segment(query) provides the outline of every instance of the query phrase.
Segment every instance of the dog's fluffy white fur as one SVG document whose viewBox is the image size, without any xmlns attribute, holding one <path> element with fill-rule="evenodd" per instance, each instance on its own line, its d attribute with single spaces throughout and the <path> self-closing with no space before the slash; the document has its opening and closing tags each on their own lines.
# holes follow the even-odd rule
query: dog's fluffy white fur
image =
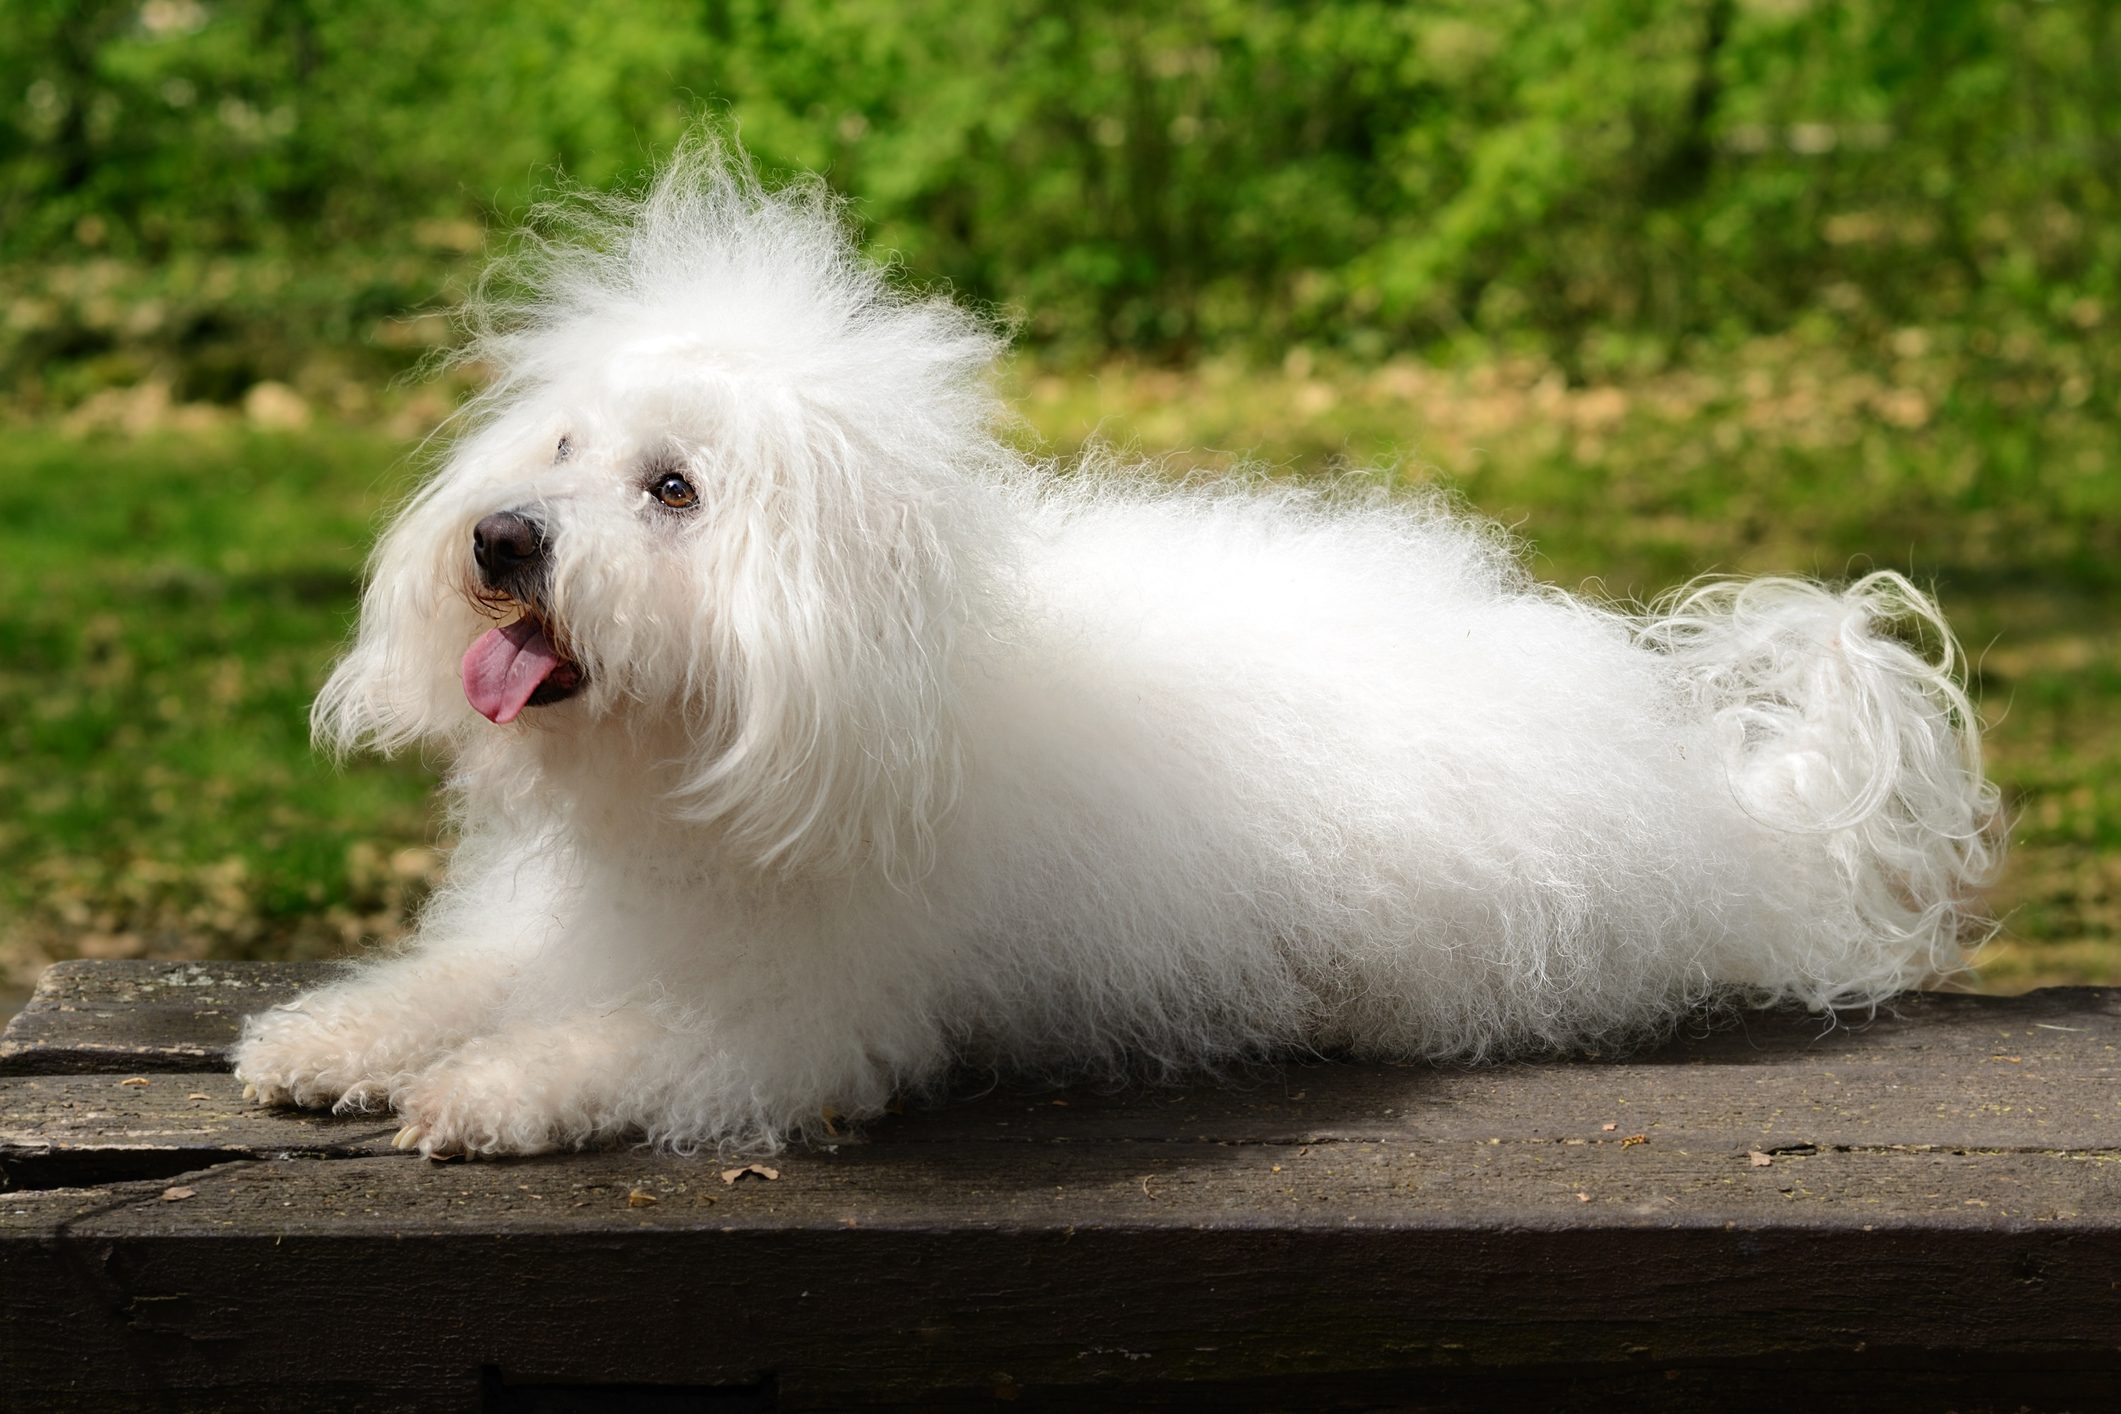
<svg viewBox="0 0 2121 1414">
<path fill-rule="evenodd" d="M 738 158 L 695 149 L 634 203 L 578 202 L 576 230 L 534 247 L 529 298 L 488 310 L 471 350 L 496 376 L 439 473 L 401 511 L 377 550 L 357 637 L 317 702 L 315 728 L 332 746 L 443 747 L 460 845 L 410 947 L 249 1023 L 235 1061 L 265 1103 L 395 1107 L 404 1144 L 431 1154 L 532 1152 L 635 1137 L 675 1148 L 765 1149 L 861 1120 L 966 1065 L 1039 1075 L 1184 1073 L 1299 1048 L 1383 1058 L 1479 1058 L 1643 1039 L 1711 1000 L 1865 1007 L 1960 963 L 1996 848 L 1973 718 L 1938 611 L 1900 576 L 1876 573 L 1840 591 L 1788 578 L 1701 585 L 1644 614 L 1599 605 L 1531 582 L 1500 532 L 1433 499 L 1257 482 L 1176 486 L 1137 470 L 1033 466 L 997 438 L 990 329 L 946 300 L 904 294 L 855 252 L 836 205 L 814 185 L 764 191 Z M 469 707 L 458 661 L 493 620 L 471 552 L 474 526 L 507 510 L 544 527 L 545 578 L 520 594 L 583 680 L 574 695 L 495 726 Z M 697 500 L 671 510 L 656 487 L 677 471 Z"/>
</svg>

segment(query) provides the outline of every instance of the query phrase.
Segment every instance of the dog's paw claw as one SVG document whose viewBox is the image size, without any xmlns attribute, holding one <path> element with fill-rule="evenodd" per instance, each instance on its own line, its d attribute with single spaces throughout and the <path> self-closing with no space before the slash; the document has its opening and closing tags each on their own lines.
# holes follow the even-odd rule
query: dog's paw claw
<svg viewBox="0 0 2121 1414">
<path fill-rule="evenodd" d="M 270 1081 L 256 1081 L 245 1079 L 242 1094 L 242 1101 L 263 1108 L 278 1108 L 301 1107 L 303 1102 L 295 1090 L 288 1086 Z"/>
<path fill-rule="evenodd" d="M 447 1136 L 428 1125 L 413 1121 L 403 1126 L 392 1140 L 392 1148 L 402 1151 L 416 1151 L 423 1157 L 434 1162 L 448 1162 L 470 1157 L 470 1152 L 462 1143 Z"/>
</svg>

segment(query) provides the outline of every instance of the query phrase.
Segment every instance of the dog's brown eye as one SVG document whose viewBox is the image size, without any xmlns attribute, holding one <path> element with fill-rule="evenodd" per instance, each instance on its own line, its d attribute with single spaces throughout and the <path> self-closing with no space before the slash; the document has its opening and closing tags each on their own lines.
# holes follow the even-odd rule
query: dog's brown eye
<svg viewBox="0 0 2121 1414">
<path fill-rule="evenodd" d="M 697 497 L 694 488 L 684 476 L 676 473 L 669 473 L 662 476 L 654 483 L 653 493 L 664 506 L 673 509 L 688 509 L 696 503 Z"/>
<path fill-rule="evenodd" d="M 558 441 L 554 459 L 555 464 L 566 462 L 570 459 L 573 451 L 571 437 L 564 435 Z"/>
</svg>

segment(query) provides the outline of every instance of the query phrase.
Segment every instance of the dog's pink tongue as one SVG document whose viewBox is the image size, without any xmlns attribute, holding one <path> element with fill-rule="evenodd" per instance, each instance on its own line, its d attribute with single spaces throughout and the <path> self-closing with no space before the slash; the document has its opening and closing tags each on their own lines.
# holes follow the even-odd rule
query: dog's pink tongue
<svg viewBox="0 0 2121 1414">
<path fill-rule="evenodd" d="M 507 724 L 519 714 L 539 686 L 563 662 L 536 621 L 526 618 L 488 631 L 469 647 L 460 667 L 466 696 L 475 709 L 496 724 Z"/>
</svg>

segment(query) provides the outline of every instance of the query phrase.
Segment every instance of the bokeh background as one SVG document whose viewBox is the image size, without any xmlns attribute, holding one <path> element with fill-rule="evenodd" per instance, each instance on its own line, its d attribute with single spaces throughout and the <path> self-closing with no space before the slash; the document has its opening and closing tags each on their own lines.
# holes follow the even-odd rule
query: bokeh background
<svg viewBox="0 0 2121 1414">
<path fill-rule="evenodd" d="M 767 173 L 815 170 L 853 201 L 873 251 L 1017 324 L 1019 352 L 1005 374 L 1027 446 L 1062 456 L 1095 438 L 1189 469 L 1259 460 L 1292 477 L 1367 465 L 1452 489 L 1517 529 L 1544 578 L 1636 598 L 1706 570 L 1851 574 L 1890 565 L 1934 586 L 1966 639 L 2015 850 L 1993 904 L 2007 920 L 1977 986 L 2121 979 L 2121 49 L 2121 7 L 2099 0 L 1464 0 L 1454 3 L 694 0 L 592 5 L 576 0 L 8 0 L 0 30 L 0 972 L 18 986 L 56 956 L 327 955 L 401 932 L 449 845 L 429 800 L 435 762 L 325 764 L 306 746 L 304 709 L 350 619 L 363 553 L 382 510 L 419 472 L 414 449 L 477 378 L 417 371 L 452 335 L 449 307 L 543 189 L 634 184 L 694 124 L 739 133 Z"/>
</svg>

